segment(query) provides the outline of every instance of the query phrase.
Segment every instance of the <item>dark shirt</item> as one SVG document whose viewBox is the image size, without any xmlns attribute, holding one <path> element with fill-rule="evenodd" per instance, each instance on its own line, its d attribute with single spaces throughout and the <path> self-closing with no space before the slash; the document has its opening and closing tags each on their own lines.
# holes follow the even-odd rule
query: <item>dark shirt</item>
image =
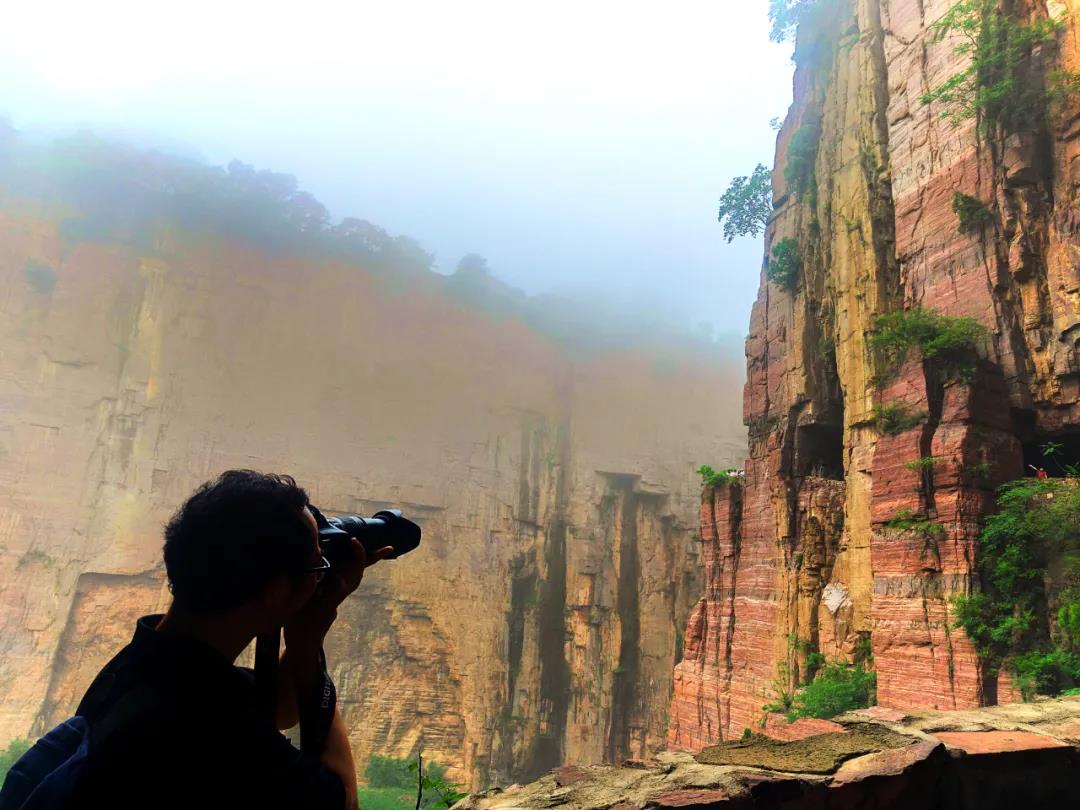
<svg viewBox="0 0 1080 810">
<path fill-rule="evenodd" d="M 207 645 L 191 638 L 154 630 L 162 616 L 147 616 L 138 620 L 133 640 L 110 661 L 90 686 L 77 712 L 91 723 L 106 718 L 98 728 L 115 727 L 92 749 L 78 784 L 76 806 L 88 810 L 128 808 L 302 808 L 336 810 L 345 806 L 343 781 L 312 756 L 303 754 L 273 727 L 273 721 L 258 710 L 251 670 L 236 667 Z"/>
</svg>

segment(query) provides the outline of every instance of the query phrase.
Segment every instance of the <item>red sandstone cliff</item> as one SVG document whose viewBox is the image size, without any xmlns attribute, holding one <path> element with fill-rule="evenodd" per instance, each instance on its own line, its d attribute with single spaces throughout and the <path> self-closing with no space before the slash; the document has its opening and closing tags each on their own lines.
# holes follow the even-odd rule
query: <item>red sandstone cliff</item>
<svg viewBox="0 0 1080 810">
<path fill-rule="evenodd" d="M 950 597 L 971 591 L 980 516 L 992 507 L 994 487 L 1023 473 L 1025 448 L 1075 433 L 1080 402 L 1077 326 L 1080 322 L 1079 221 L 1080 109 L 1075 100 L 1041 113 L 1030 134 L 980 136 L 973 121 L 955 128 L 919 97 L 965 66 L 952 41 L 935 42 L 929 27 L 951 7 L 952 0 L 822 0 L 826 12 L 799 34 L 794 102 L 778 141 L 774 213 L 765 244 L 795 238 L 805 266 L 797 287 L 789 291 L 763 279 L 747 342 L 748 370 L 744 415 L 751 434 L 744 486 L 707 492 L 702 507 L 702 542 L 707 588 L 689 620 L 683 661 L 677 666 L 668 743 L 691 750 L 757 726 L 778 685 L 796 684 L 808 650 L 850 659 L 859 640 L 870 637 L 878 679 L 878 702 L 888 707 L 958 709 L 1010 698 L 1010 686 L 981 671 L 971 643 L 952 624 Z M 913 306 L 976 319 L 990 331 L 980 352 L 984 359 L 970 381 L 948 380 L 915 353 L 882 387 L 872 381 L 883 369 L 866 341 L 877 315 Z M 1049 14 L 1066 20 L 1066 31 L 1033 55 L 1032 76 L 1080 65 L 1080 3 L 1016 2 L 1007 10 L 1022 21 Z M 782 174 L 792 134 L 815 119 L 821 122 L 809 193 L 789 194 Z M 920 424 L 893 437 L 873 426 L 873 406 L 880 403 L 908 403 L 928 414 Z M 982 232 L 960 233 L 951 201 L 957 189 L 987 202 L 993 221 Z M 944 535 L 933 539 L 883 526 L 903 507 L 942 524 Z M 904 465 L 929 455 L 943 459 L 926 475 Z"/>
<path fill-rule="evenodd" d="M 161 524 L 198 483 L 232 466 L 291 471 L 324 509 L 366 512 L 398 504 L 424 525 L 425 545 L 408 559 L 376 568 L 344 608 L 327 646 L 355 754 L 362 765 L 370 754 L 425 757 L 449 765 L 453 779 L 474 786 L 524 779 L 565 762 L 647 755 L 663 747 L 677 638 L 699 590 L 696 462 L 733 463 L 745 447 L 732 390 L 739 369 L 718 355 L 625 349 L 572 353 L 517 318 L 487 313 L 446 294 L 436 274 L 376 272 L 362 264 L 258 250 L 240 241 L 164 234 L 151 245 L 64 236 L 58 223 L 64 213 L 5 202 L 0 208 L 0 747 L 68 716 L 96 671 L 130 636 L 134 619 L 166 602 L 160 564 Z"/>
</svg>

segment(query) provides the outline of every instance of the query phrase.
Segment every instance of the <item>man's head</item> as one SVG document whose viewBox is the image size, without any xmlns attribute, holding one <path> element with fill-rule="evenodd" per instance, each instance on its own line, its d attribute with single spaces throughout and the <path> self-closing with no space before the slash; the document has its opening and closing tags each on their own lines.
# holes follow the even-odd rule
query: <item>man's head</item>
<svg viewBox="0 0 1080 810">
<path fill-rule="evenodd" d="M 308 495 L 291 477 L 260 473 L 249 470 L 232 470 L 203 485 L 183 504 L 166 526 L 164 554 L 165 566 L 176 606 L 193 615 L 209 615 L 226 613 L 249 607 L 266 614 L 269 622 L 282 621 L 312 596 L 318 579 L 308 571 L 320 563 L 315 520 L 308 510 Z"/>
</svg>

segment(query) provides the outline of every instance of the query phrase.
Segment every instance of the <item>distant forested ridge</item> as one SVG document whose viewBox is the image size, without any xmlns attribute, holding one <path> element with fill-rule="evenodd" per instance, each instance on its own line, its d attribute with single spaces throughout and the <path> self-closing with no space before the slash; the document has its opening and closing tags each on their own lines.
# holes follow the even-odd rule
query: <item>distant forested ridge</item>
<svg viewBox="0 0 1080 810">
<path fill-rule="evenodd" d="M 434 257 L 408 236 L 393 236 L 370 222 L 349 217 L 333 224 L 326 208 L 309 193 L 300 189 L 295 176 L 256 168 L 235 159 L 224 168 L 107 140 L 86 132 L 48 140 L 25 138 L 11 128 L 0 125 L 0 185 L 6 197 L 43 204 L 62 216 L 62 236 L 76 242 L 85 239 L 119 240 L 150 249 L 154 234 L 165 226 L 245 241 L 271 251 L 315 252 L 379 267 L 430 270 Z"/>
<path fill-rule="evenodd" d="M 71 246 L 81 241 L 120 242 L 152 255 L 163 250 L 162 233 L 170 232 L 185 237 L 209 236 L 251 245 L 266 252 L 294 254 L 304 259 L 343 261 L 376 273 L 398 277 L 420 274 L 442 287 L 448 298 L 496 317 L 517 317 L 555 341 L 579 349 L 624 348 L 693 343 L 697 349 L 721 347 L 710 338 L 650 310 L 631 311 L 596 300 L 581 300 L 555 295 L 532 296 L 497 279 L 481 255 L 469 254 L 460 261 L 456 272 L 446 277 L 433 272 L 435 257 L 409 236 L 393 235 L 367 220 L 349 217 L 333 223 L 325 206 L 310 193 L 301 189 L 294 175 L 259 169 L 235 159 L 223 167 L 107 139 L 85 132 L 50 138 L 24 136 L 0 118 L 0 205 L 21 208 L 28 205 L 60 223 L 60 236 Z"/>
</svg>

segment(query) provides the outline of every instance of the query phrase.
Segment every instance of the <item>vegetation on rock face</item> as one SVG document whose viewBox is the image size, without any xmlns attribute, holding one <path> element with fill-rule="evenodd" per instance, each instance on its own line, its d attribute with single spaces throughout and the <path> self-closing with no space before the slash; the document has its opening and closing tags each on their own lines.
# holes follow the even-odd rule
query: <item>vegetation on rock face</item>
<svg viewBox="0 0 1080 810">
<path fill-rule="evenodd" d="M 769 7 L 769 19 L 771 24 L 770 39 L 779 43 L 793 37 L 799 25 L 806 20 L 817 4 L 818 0 L 770 0 Z"/>
<path fill-rule="evenodd" d="M 953 194 L 952 207 L 958 218 L 958 231 L 962 234 L 968 234 L 982 229 L 991 219 L 991 212 L 984 202 L 974 197 L 957 191 Z"/>
<path fill-rule="evenodd" d="M 868 707 L 876 703 L 876 674 L 861 664 L 855 665 L 844 662 L 832 662 L 824 665 L 813 680 L 795 693 L 792 710 L 786 715 L 789 721 L 806 718 L 829 719 L 845 712 Z"/>
<path fill-rule="evenodd" d="M 987 518 L 979 540 L 978 568 L 982 591 L 955 599 L 956 622 L 973 642 L 988 673 L 1005 667 L 1026 697 L 1036 693 L 1055 694 L 1080 685 L 1080 484 L 1073 478 L 1031 478 L 1011 482 L 1000 488 L 997 501 L 998 511 Z"/>
<path fill-rule="evenodd" d="M 907 508 L 901 508 L 883 525 L 888 529 L 899 532 L 909 532 L 917 534 L 929 541 L 934 541 L 944 538 L 947 529 L 941 524 L 930 520 L 926 517 L 918 514 Z"/>
<path fill-rule="evenodd" d="M 803 718 L 829 719 L 845 712 L 868 707 L 876 704 L 876 675 L 871 668 L 872 661 L 861 661 L 855 664 L 839 661 L 825 663 L 823 657 L 819 653 L 813 663 L 816 673 L 809 682 L 793 692 L 781 683 L 786 679 L 786 673 L 782 671 L 776 685 L 777 701 L 762 707 L 765 713 L 782 713 L 790 723 Z"/>
<path fill-rule="evenodd" d="M 904 467 L 909 470 L 916 471 L 925 471 L 945 462 L 945 458 L 929 456 L 930 457 L 922 457 L 905 463 Z"/>
<path fill-rule="evenodd" d="M 792 290 L 796 287 L 802 268 L 802 262 L 799 252 L 798 242 L 791 237 L 780 240 L 772 249 L 772 258 L 767 262 L 766 275 L 769 281 L 784 289 Z"/>
<path fill-rule="evenodd" d="M 924 357 L 939 364 L 943 370 L 952 375 L 967 377 L 974 372 L 977 346 L 987 336 L 987 329 L 972 318 L 948 316 L 918 307 L 878 315 L 874 322 L 874 331 L 869 338 L 870 346 L 882 353 L 887 374 L 894 373 L 902 364 L 913 346 L 921 348 Z"/>
<path fill-rule="evenodd" d="M 729 243 L 739 236 L 757 236 L 763 233 L 773 209 L 771 171 L 762 164 L 758 164 L 751 175 L 734 178 L 720 200 L 718 214 L 718 221 L 723 224 L 724 236 Z"/>
<path fill-rule="evenodd" d="M 26 279 L 36 292 L 45 294 L 51 292 L 55 286 L 57 281 L 57 273 L 52 267 L 44 263 L 36 261 L 27 261 L 25 268 Z"/>
<path fill-rule="evenodd" d="M 739 480 L 738 474 L 736 470 L 717 471 L 708 465 L 702 465 L 697 471 L 702 479 L 703 486 L 715 488 L 726 486 Z"/>
<path fill-rule="evenodd" d="M 1030 61 L 1033 50 L 1038 45 L 1051 42 L 1066 26 L 1062 19 L 1036 19 L 1023 24 L 1001 8 L 996 0 L 963 0 L 954 5 L 931 28 L 935 41 L 939 42 L 949 37 L 959 37 L 955 52 L 967 61 L 968 66 L 922 96 L 922 104 L 938 104 L 942 115 L 955 125 L 975 117 L 985 132 L 998 127 L 1007 133 L 1032 128 L 1047 104 L 1055 95 L 1076 93 L 1080 88 L 1080 75 L 1067 72 L 1050 73 L 1042 83 L 1030 71 Z"/>
<path fill-rule="evenodd" d="M 420 807 L 432 810 L 450 807 L 466 795 L 457 791 L 456 786 L 445 782 L 445 769 L 437 763 L 423 763 L 423 774 L 418 776 L 419 761 L 372 755 L 364 771 L 364 777 L 368 786 L 359 788 L 358 797 L 361 810 L 402 810 L 415 808 L 418 788 L 422 791 Z"/>
<path fill-rule="evenodd" d="M 799 128 L 792 136 L 787 149 L 785 163 L 784 176 L 788 192 L 802 195 L 813 184 L 814 168 L 816 161 L 821 129 L 815 124 L 808 124 Z"/>
<path fill-rule="evenodd" d="M 927 415 L 923 412 L 912 411 L 908 405 L 902 402 L 895 401 L 888 403 L 875 405 L 873 411 L 873 420 L 875 428 L 882 434 L 890 436 L 896 436 L 915 427 L 924 421 Z"/>
</svg>

